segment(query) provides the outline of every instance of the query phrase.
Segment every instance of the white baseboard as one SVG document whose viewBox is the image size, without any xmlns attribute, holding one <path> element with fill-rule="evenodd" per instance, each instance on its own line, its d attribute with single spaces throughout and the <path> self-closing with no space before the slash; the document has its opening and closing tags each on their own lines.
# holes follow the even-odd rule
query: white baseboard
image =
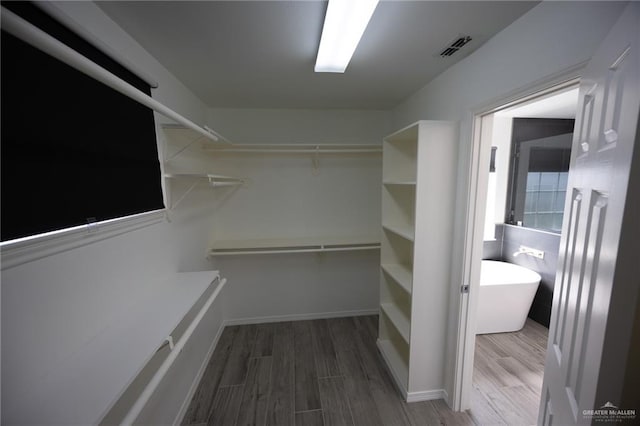
<svg viewBox="0 0 640 426">
<path fill-rule="evenodd" d="M 226 324 L 223 321 L 217 333 L 210 346 L 202 364 L 199 369 L 197 374 L 194 379 L 177 415 L 173 423 L 173 426 L 177 426 L 181 425 L 193 397 L 198 387 L 215 349 Z"/>
<path fill-rule="evenodd" d="M 346 311 L 330 312 L 303 314 L 296 314 L 260 317 L 241 318 L 225 320 L 224 325 L 240 325 L 266 323 L 272 322 L 295 321 L 319 319 L 347 317 L 354 316 L 377 315 L 379 312 L 379 308 L 374 309 Z"/>
<path fill-rule="evenodd" d="M 444 389 L 435 389 L 433 390 L 422 391 L 416 392 L 408 392 L 406 396 L 406 401 L 410 403 L 413 402 L 425 401 L 429 400 L 446 399 L 448 395 Z"/>
</svg>

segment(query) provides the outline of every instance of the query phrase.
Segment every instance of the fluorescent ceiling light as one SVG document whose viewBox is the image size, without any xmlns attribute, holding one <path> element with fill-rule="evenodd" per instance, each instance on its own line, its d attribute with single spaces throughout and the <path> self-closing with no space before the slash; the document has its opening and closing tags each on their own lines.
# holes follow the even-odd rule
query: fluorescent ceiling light
<svg viewBox="0 0 640 426">
<path fill-rule="evenodd" d="M 379 0 L 329 0 L 322 33 L 318 54 L 314 70 L 318 72 L 326 72 L 343 73 L 347 66 L 363 34 Z"/>
</svg>

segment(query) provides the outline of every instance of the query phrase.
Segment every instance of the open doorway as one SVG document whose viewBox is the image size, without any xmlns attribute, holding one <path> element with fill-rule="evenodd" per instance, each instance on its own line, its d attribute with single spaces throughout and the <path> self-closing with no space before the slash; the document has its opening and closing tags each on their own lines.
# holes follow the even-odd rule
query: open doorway
<svg viewBox="0 0 640 426">
<path fill-rule="evenodd" d="M 578 81 L 574 80 L 546 90 L 542 93 L 500 106 L 481 115 L 480 149 L 486 151 L 480 157 L 480 165 L 485 164 L 489 174 L 483 180 L 486 192 L 483 221 L 476 223 L 476 227 L 482 227 L 483 240 L 481 258 L 480 284 L 476 291 L 474 329 L 475 336 L 473 369 L 469 399 L 470 415 L 480 424 L 536 424 L 542 386 L 550 316 L 560 242 L 574 124 L 578 98 Z"/>
</svg>

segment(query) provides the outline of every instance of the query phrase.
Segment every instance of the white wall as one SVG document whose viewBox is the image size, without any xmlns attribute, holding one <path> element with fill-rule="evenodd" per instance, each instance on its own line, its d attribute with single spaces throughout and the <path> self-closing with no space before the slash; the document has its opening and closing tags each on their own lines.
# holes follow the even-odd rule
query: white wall
<svg viewBox="0 0 640 426">
<path fill-rule="evenodd" d="M 450 307 L 442 309 L 440 322 L 432 325 L 436 328 L 448 328 L 448 340 L 441 343 L 446 352 L 447 365 L 433 366 L 445 371 L 445 388 L 451 396 L 453 389 L 453 372 L 455 357 L 455 345 L 458 313 L 459 287 L 462 283 L 464 230 L 467 205 L 473 111 L 529 87 L 545 78 L 556 75 L 588 60 L 624 8 L 624 3 L 604 2 L 543 2 L 498 34 L 475 52 L 444 72 L 406 100 L 393 111 L 395 128 L 399 128 L 419 119 L 459 120 L 461 128 L 458 169 L 458 181 L 455 224 L 454 246 L 451 257 L 452 274 Z"/>
<path fill-rule="evenodd" d="M 20 265 L 2 270 L 2 388 L 3 416 L 9 413 L 11 402 L 22 397 L 18 393 L 37 385 L 57 364 L 81 348 L 84 343 L 105 328 L 110 320 L 117 316 L 123 307 L 153 291 L 154 282 L 176 271 L 211 269 L 205 258 L 206 240 L 197 238 L 207 226 L 208 219 L 186 211 L 175 213 L 173 223 L 164 222 Z M 59 2 L 57 6 L 93 34 L 151 75 L 159 82 L 159 87 L 153 91 L 153 97 L 194 121 L 203 123 L 205 115 L 205 105 L 91 2 Z M 182 379 L 168 386 L 164 383 L 155 399 L 160 404 L 154 420 L 169 423 L 173 421 L 209 348 L 215 334 L 207 333 L 207 338 L 193 339 L 184 356 L 178 358 L 174 372 Z M 221 313 L 211 313 L 202 328 L 209 331 L 219 329 L 222 321 Z M 12 419 L 19 419 L 20 415 L 13 408 Z M 78 419 L 82 424 L 99 419 Z M 43 424 L 56 419 L 42 419 Z"/>
<path fill-rule="evenodd" d="M 381 143 L 382 138 L 391 132 L 391 116 L 389 111 L 365 110 L 318 110 L 296 109 L 229 109 L 215 108 L 208 111 L 208 124 L 235 143 L 299 143 L 310 144 L 333 143 Z"/>
<path fill-rule="evenodd" d="M 218 193 L 218 200 L 210 234 L 212 240 L 313 237 L 318 236 L 380 235 L 381 156 L 375 154 L 353 155 L 320 155 L 318 169 L 314 171 L 311 155 L 242 155 L 224 155 L 211 161 L 216 172 L 249 178 L 249 183 L 230 194 Z M 237 322 L 318 317 L 376 311 L 378 306 L 379 266 L 379 251 L 369 251 L 280 255 L 218 256 L 212 261 L 235 284 L 229 288 L 226 318 Z M 249 109 L 210 109 L 209 125 L 219 130 L 224 136 L 237 143 L 268 143 L 331 144 L 350 143 L 381 144 L 383 137 L 389 133 L 390 114 L 384 111 Z"/>
</svg>

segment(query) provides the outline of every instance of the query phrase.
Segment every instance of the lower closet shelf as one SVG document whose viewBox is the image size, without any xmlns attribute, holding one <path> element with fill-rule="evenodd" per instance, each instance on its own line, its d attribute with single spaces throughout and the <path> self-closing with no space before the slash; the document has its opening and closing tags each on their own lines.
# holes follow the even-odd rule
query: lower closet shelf
<svg viewBox="0 0 640 426">
<path fill-rule="evenodd" d="M 392 374 L 392 375 L 395 380 L 397 385 L 403 394 L 407 392 L 408 386 L 408 367 L 403 357 L 390 340 L 385 340 L 377 339 L 377 345 Z"/>
<path fill-rule="evenodd" d="M 209 256 L 234 255 L 266 254 L 289 253 L 322 252 L 366 250 L 375 250 L 380 248 L 380 243 L 379 238 L 375 237 L 361 236 L 353 237 L 317 237 L 274 239 L 221 240 L 216 241 L 208 252 Z"/>
<path fill-rule="evenodd" d="M 382 311 L 385 313 L 397 330 L 407 344 L 410 340 L 410 322 L 401 311 L 401 310 L 391 303 L 382 303 L 381 306 Z"/>
<path fill-rule="evenodd" d="M 48 418 L 63 423 L 97 423 L 100 419 L 161 346 L 166 339 L 212 283 L 220 279 L 217 271 L 199 272 L 179 273 L 155 285 L 147 298 L 139 301 L 122 310 L 116 318 L 96 335 L 91 338 L 70 357 L 62 362 L 54 372 L 27 396 L 29 407 L 36 407 L 31 414 L 37 418 Z M 28 418 L 23 419 L 29 424 Z"/>
</svg>

